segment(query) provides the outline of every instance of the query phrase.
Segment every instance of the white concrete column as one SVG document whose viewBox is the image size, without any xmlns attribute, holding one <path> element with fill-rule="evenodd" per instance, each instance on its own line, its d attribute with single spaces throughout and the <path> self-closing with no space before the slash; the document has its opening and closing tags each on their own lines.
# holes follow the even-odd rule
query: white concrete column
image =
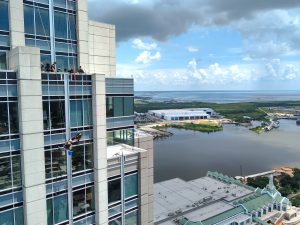
<svg viewBox="0 0 300 225">
<path fill-rule="evenodd" d="M 46 200 L 45 173 L 44 145 L 43 124 L 42 93 L 40 62 L 40 51 L 38 48 L 28 47 L 17 47 L 9 52 L 9 68 L 17 71 L 18 83 L 19 120 L 19 125 L 21 144 L 21 152 L 22 178 L 24 205 L 25 225 L 47 225 Z"/>
<path fill-rule="evenodd" d="M 148 151 L 140 153 L 139 168 L 139 173 L 140 181 L 139 179 L 140 203 L 140 219 L 141 224 L 153 225 L 154 214 L 153 213 L 153 200 L 154 202 L 153 185 L 154 181 L 153 176 L 153 137 L 144 133 L 140 135 L 137 133 L 135 140 L 135 146 Z"/>
<path fill-rule="evenodd" d="M 88 15 L 88 11 L 87 0 L 79 0 L 81 1 L 76 1 L 77 5 L 77 31 L 78 51 L 78 65 L 82 67 L 86 73 L 91 73 L 91 71 L 89 71 L 89 28 Z"/>
<path fill-rule="evenodd" d="M 12 49 L 19 46 L 25 46 L 24 26 L 24 16 L 23 5 L 23 1 L 19 0 L 9 0 L 9 14 L 10 34 L 10 41 Z"/>
<path fill-rule="evenodd" d="M 103 225 L 108 223 L 108 201 L 107 178 L 107 157 L 106 134 L 106 114 L 105 91 L 105 76 L 97 74 L 93 76 L 92 80 L 93 82 L 93 92 L 92 96 L 93 108 L 93 132 L 94 148 L 93 146 L 94 154 L 94 161 L 95 183 L 95 195 L 96 225 Z"/>
<path fill-rule="evenodd" d="M 92 73 L 99 73 L 104 74 L 108 77 L 115 77 L 116 73 L 115 45 L 115 26 L 109 24 L 101 23 L 93 21 L 89 21 L 89 71 Z"/>
</svg>

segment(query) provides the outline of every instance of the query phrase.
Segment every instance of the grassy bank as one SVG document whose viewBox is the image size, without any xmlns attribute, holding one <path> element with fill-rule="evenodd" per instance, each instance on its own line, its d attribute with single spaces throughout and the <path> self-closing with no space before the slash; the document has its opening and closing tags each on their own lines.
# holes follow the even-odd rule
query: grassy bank
<svg viewBox="0 0 300 225">
<path fill-rule="evenodd" d="M 173 124 L 167 124 L 153 127 L 154 129 L 158 129 L 158 130 L 162 129 L 171 128 L 183 129 L 196 131 L 205 132 L 209 133 L 212 132 L 222 131 L 224 127 L 213 124 L 203 124 L 185 123 L 175 123 Z"/>
<path fill-rule="evenodd" d="M 248 129 L 252 131 L 253 131 L 258 134 L 260 134 L 264 132 L 264 127 L 262 126 L 258 126 L 256 127 Z"/>
<path fill-rule="evenodd" d="M 135 104 L 135 111 L 142 113 L 149 111 L 147 110 L 168 109 L 195 108 L 211 108 L 221 115 L 236 122 L 241 123 L 249 123 L 251 120 L 266 121 L 265 116 L 266 118 L 267 113 L 259 108 L 265 107 L 274 107 L 278 106 L 287 107 L 300 107 L 300 101 L 289 101 L 283 102 L 285 101 L 271 102 L 259 102 L 237 103 L 231 103 L 219 104 L 215 103 L 195 102 L 167 102 L 169 103 L 161 102 L 145 102 L 139 101 L 138 104 Z"/>
</svg>

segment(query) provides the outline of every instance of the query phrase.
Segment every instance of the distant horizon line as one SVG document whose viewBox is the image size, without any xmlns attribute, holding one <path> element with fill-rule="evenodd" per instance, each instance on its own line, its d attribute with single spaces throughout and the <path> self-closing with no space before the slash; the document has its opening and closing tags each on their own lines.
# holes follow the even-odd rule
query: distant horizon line
<svg viewBox="0 0 300 225">
<path fill-rule="evenodd" d="M 277 91 L 284 92 L 290 92 L 295 91 L 300 92 L 300 90 L 277 90 L 273 89 L 275 90 L 143 90 L 145 91 L 137 90 L 133 92 L 273 92 Z"/>
</svg>

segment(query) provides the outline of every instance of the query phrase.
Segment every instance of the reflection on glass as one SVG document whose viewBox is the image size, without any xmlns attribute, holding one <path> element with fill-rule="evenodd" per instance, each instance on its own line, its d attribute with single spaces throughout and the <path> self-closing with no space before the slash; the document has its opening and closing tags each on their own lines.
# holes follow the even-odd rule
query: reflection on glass
<svg viewBox="0 0 300 225">
<path fill-rule="evenodd" d="M 52 151 L 52 167 L 53 177 L 61 176 L 66 174 L 66 159 L 65 152 L 59 149 L 60 150 L 56 150 Z"/>
<path fill-rule="evenodd" d="M 84 117 L 84 125 L 92 125 L 92 104 L 91 100 L 83 100 Z"/>
<path fill-rule="evenodd" d="M 123 98 L 121 97 L 114 97 L 113 101 L 114 113 L 114 117 L 124 116 L 122 115 L 124 115 L 123 102 Z"/>
<path fill-rule="evenodd" d="M 77 172 L 83 170 L 84 170 L 84 145 L 80 145 L 78 146 L 74 146 L 73 149 L 73 158 L 72 165 L 73 163 L 72 169 L 73 167 L 72 171 L 74 172 Z"/>
<path fill-rule="evenodd" d="M 14 224 L 13 220 L 14 222 L 13 210 L 8 210 L 10 211 L 0 212 L 0 224 L 10 225 L 14 225 Z"/>
<path fill-rule="evenodd" d="M 47 102 L 49 101 L 44 101 L 43 104 L 43 116 L 44 126 L 44 130 L 55 129 L 65 128 L 65 116 L 64 101 L 53 101 Z"/>
<path fill-rule="evenodd" d="M 46 179 L 51 178 L 52 176 L 52 175 L 51 168 L 52 170 L 51 161 L 51 151 L 45 151 L 45 167 Z"/>
<path fill-rule="evenodd" d="M 52 199 L 47 199 L 47 225 L 53 225 L 53 206 Z"/>
<path fill-rule="evenodd" d="M 82 190 L 78 190 L 80 191 L 73 192 L 73 215 L 76 216 L 80 215 L 85 213 L 86 206 L 85 197 L 85 191 L 84 189 Z"/>
<path fill-rule="evenodd" d="M 112 117 L 114 116 L 113 111 L 113 97 L 106 97 L 106 116 L 108 117 Z"/>
<path fill-rule="evenodd" d="M 24 5 L 24 25 L 25 33 L 30 34 L 35 34 L 34 27 L 34 8 L 31 6 Z"/>
<path fill-rule="evenodd" d="M 67 14 L 65 13 L 55 11 L 54 14 L 54 18 L 55 32 L 55 36 L 59 38 L 67 38 Z"/>
<path fill-rule="evenodd" d="M 94 187 L 90 187 L 86 189 L 86 210 L 87 212 L 95 210 L 95 207 L 94 202 L 95 202 L 94 198 L 95 200 L 94 195 Z"/>
<path fill-rule="evenodd" d="M 75 127 L 82 126 L 83 124 L 83 115 L 82 104 L 82 100 L 72 100 L 71 102 L 70 100 L 70 105 L 71 123 L 71 127 Z"/>
<path fill-rule="evenodd" d="M 10 102 L 9 105 L 10 124 L 10 133 L 17 133 L 19 132 L 18 125 L 18 103 L 16 102 Z"/>
<path fill-rule="evenodd" d="M 92 107 L 91 100 L 71 100 L 70 103 L 71 124 L 71 127 L 76 127 L 81 126 L 92 125 Z"/>
<path fill-rule="evenodd" d="M 87 144 L 85 147 L 85 169 L 92 169 L 93 167 L 93 145 L 91 144 Z"/>
<path fill-rule="evenodd" d="M 134 114 L 134 101 L 133 97 L 115 97 L 109 96 L 111 97 L 106 97 L 106 113 L 107 117 L 114 117 L 125 116 L 129 116 Z"/>
<path fill-rule="evenodd" d="M 133 211 L 135 212 L 132 212 L 128 214 L 125 215 L 125 225 L 134 225 L 138 224 L 138 215 L 137 211 Z"/>
<path fill-rule="evenodd" d="M 64 101 L 51 101 L 50 104 L 50 108 L 51 124 L 51 128 L 53 129 L 64 128 L 65 126 L 65 114 Z"/>
<path fill-rule="evenodd" d="M 121 200 L 121 182 L 120 177 L 119 179 L 108 181 L 108 202 L 109 204 L 117 202 Z"/>
<path fill-rule="evenodd" d="M 7 63 L 6 56 L 6 52 L 0 52 L 0 69 L 4 70 L 7 69 Z"/>
<path fill-rule="evenodd" d="M 60 195 L 62 196 L 55 197 L 53 198 L 54 204 L 54 220 L 55 224 L 58 223 L 59 223 L 68 219 L 68 202 L 67 195 Z"/>
<path fill-rule="evenodd" d="M 12 187 L 11 172 L 10 157 L 5 157 L 7 158 L 0 158 L 0 190 L 3 189 L 11 188 Z"/>
<path fill-rule="evenodd" d="M 8 114 L 8 110 L 7 103 L 5 102 L 0 102 L 0 135 L 7 134 L 9 133 Z"/>
<path fill-rule="evenodd" d="M 125 179 L 125 198 L 128 198 L 134 196 L 138 194 L 138 176 L 137 174 L 133 174 L 133 175 L 126 176 Z"/>
<path fill-rule="evenodd" d="M 126 129 L 124 130 L 119 130 L 111 131 L 107 132 L 107 144 L 109 145 L 113 145 L 122 143 L 127 144 L 132 146 L 134 142 L 134 133 L 133 129 Z"/>
<path fill-rule="evenodd" d="M 49 36 L 49 13 L 47 9 L 43 9 L 39 7 L 35 7 L 35 11 L 36 27 L 36 35 Z"/>
<path fill-rule="evenodd" d="M 15 211 L 15 225 L 22 225 L 24 224 L 23 215 L 23 207 L 18 207 L 20 208 L 16 208 Z"/>
<path fill-rule="evenodd" d="M 12 162 L 13 178 L 13 186 L 16 187 L 21 185 L 21 168 L 20 155 L 12 157 Z"/>
<path fill-rule="evenodd" d="M 109 225 L 121 225 L 122 223 L 121 218 L 118 218 L 114 220 L 109 222 Z"/>
<path fill-rule="evenodd" d="M 8 2 L 6 1 L 0 1 L 0 22 L 1 20 L 0 25 L 0 30 L 8 31 L 9 29 L 8 11 Z"/>
</svg>

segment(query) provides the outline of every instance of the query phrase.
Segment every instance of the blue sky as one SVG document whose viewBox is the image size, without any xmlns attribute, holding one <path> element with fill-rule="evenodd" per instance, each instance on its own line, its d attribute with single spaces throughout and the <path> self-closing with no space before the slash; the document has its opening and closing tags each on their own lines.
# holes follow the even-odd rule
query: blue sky
<svg viewBox="0 0 300 225">
<path fill-rule="evenodd" d="M 116 24 L 117 30 L 117 75 L 123 77 L 134 76 L 136 90 L 274 90 L 300 90 L 300 67 L 299 63 L 300 43 L 300 16 L 299 11 L 300 1 L 288 0 L 254 0 L 250 1 L 242 0 L 188 0 L 184 1 L 174 0 L 112 0 L 110 4 L 97 8 L 101 1 L 90 1 L 91 18 L 100 21 Z"/>
</svg>

